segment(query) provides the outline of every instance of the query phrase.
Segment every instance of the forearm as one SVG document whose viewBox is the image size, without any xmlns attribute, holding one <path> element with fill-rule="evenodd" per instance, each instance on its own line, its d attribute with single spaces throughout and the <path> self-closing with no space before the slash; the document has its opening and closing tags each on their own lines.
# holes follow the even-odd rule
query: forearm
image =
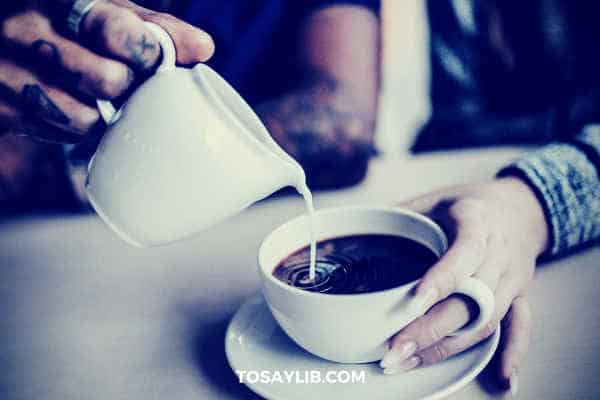
<svg viewBox="0 0 600 400">
<path fill-rule="evenodd" d="M 520 159 L 500 172 L 500 176 L 515 175 L 525 180 L 535 192 L 544 210 L 548 231 L 549 242 L 545 254 L 555 256 L 575 247 L 600 239 L 600 182 L 599 178 L 600 158 L 600 126 L 588 125 L 573 143 L 557 143 L 549 145 Z"/>
<path fill-rule="evenodd" d="M 380 36 L 378 16 L 369 8 L 352 5 L 335 4 L 324 8 L 317 9 L 308 16 L 300 33 L 299 44 L 299 57 L 306 70 L 325 74 L 331 77 L 351 95 L 353 104 L 362 112 L 374 115 L 376 111 L 379 82 L 379 46 Z"/>
<path fill-rule="evenodd" d="M 306 0 L 302 3 L 304 18 L 297 38 L 298 52 L 295 58 L 300 69 L 300 77 L 295 88 L 281 97 L 259 105 L 257 110 L 275 140 L 304 167 L 310 189 L 338 188 L 356 184 L 363 179 L 367 171 L 369 159 L 376 152 L 373 145 L 379 77 L 379 25 L 376 0 Z"/>
</svg>

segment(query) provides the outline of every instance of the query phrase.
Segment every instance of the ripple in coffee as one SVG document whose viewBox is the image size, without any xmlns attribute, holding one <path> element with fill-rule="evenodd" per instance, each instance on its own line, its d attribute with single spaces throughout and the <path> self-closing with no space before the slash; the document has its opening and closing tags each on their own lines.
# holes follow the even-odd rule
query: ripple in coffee
<svg viewBox="0 0 600 400">
<path fill-rule="evenodd" d="M 415 241 L 400 236 L 380 234 L 361 234 L 334 238 L 318 242 L 317 250 L 316 275 L 314 280 L 309 277 L 310 261 L 309 263 L 310 251 L 309 245 L 295 252 L 280 262 L 273 272 L 274 277 L 287 284 L 307 291 L 331 294 L 353 294 L 375 292 L 400 286 L 420 278 L 438 259 L 435 253 L 427 247 Z"/>
</svg>

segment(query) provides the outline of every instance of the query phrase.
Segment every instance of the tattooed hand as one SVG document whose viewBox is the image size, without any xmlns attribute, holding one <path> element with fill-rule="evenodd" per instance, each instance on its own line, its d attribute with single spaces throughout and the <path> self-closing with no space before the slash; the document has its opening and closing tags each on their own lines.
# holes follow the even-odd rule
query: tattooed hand
<svg viewBox="0 0 600 400">
<path fill-rule="evenodd" d="M 206 33 L 169 15 L 145 9 L 127 0 L 105 0 L 97 3 L 81 23 L 79 37 L 65 31 L 67 13 L 75 0 L 19 0 L 18 2 L 4 1 L 0 6 L 0 133 L 29 134 L 46 140 L 62 142 L 78 142 L 89 130 L 102 125 L 95 104 L 95 99 L 114 99 L 126 94 L 132 85 L 149 74 L 161 57 L 158 41 L 143 24 L 144 20 L 159 24 L 170 34 L 176 45 L 179 63 L 187 64 L 205 61 L 213 55 L 214 47 L 211 37 Z"/>
<path fill-rule="evenodd" d="M 333 189 L 352 185 L 361 181 L 366 173 L 369 159 L 375 152 L 373 140 L 374 116 L 360 110 L 353 101 L 355 95 L 331 78 L 320 74 L 317 79 L 313 79 L 307 85 L 278 99 L 259 105 L 256 109 L 275 140 L 292 156 L 300 163 L 306 172 L 308 184 L 312 189 Z"/>
</svg>

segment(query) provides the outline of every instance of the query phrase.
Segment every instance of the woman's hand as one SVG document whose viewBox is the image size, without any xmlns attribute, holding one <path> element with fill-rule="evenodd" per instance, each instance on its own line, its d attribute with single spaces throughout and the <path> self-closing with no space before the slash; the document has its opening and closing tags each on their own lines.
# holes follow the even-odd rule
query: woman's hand
<svg viewBox="0 0 600 400">
<path fill-rule="evenodd" d="M 339 188 L 360 182 L 366 174 L 370 157 L 375 153 L 373 143 L 374 115 L 358 110 L 353 99 L 354 95 L 333 78 L 320 74 L 302 87 L 280 98 L 258 105 L 257 110 L 271 134 L 281 147 L 299 162 L 306 172 L 308 185 L 313 189 Z"/>
<path fill-rule="evenodd" d="M 427 313 L 404 328 L 392 339 L 390 349 L 381 362 L 384 372 L 390 374 L 436 363 L 465 350 L 492 335 L 500 322 L 504 322 L 504 336 L 499 375 L 503 382 L 515 391 L 517 371 L 527 351 L 530 333 L 530 312 L 527 300 L 527 290 L 534 274 L 536 259 L 547 247 L 547 229 L 542 209 L 533 193 L 526 184 L 517 178 L 504 178 L 490 182 L 455 187 L 428 194 L 400 205 L 427 214 L 440 223 L 450 238 L 451 246 L 436 265 L 428 271 L 416 289 L 417 301 L 422 300 L 428 307 L 433 306 Z M 489 324 L 479 332 L 455 337 L 447 336 L 469 322 L 470 306 L 459 297 L 449 296 L 461 281 L 468 276 L 474 276 L 489 286 L 495 296 L 495 312 Z"/>
<path fill-rule="evenodd" d="M 126 93 L 135 82 L 148 75 L 160 60 L 161 52 L 157 41 L 142 21 L 150 21 L 162 26 L 172 37 L 177 48 L 178 62 L 184 64 L 201 62 L 211 57 L 214 47 L 211 37 L 206 33 L 169 15 L 145 9 L 127 0 L 106 0 L 98 2 L 81 22 L 79 36 L 66 31 L 66 15 L 75 0 L 30 0 L 0 5 L 0 41 L 2 48 L 0 59 L 0 134 L 8 132 L 31 135 L 48 140 L 62 142 L 76 142 L 102 121 L 95 107 L 95 99 L 115 99 Z"/>
</svg>

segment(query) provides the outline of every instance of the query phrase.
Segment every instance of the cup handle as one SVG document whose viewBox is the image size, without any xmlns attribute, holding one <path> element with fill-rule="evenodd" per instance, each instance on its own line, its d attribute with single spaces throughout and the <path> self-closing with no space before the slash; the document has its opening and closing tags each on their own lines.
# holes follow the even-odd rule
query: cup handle
<svg viewBox="0 0 600 400">
<path fill-rule="evenodd" d="M 485 325 L 489 323 L 492 317 L 495 307 L 495 300 L 492 292 L 488 286 L 480 280 L 472 277 L 468 277 L 463 281 L 453 293 L 458 294 L 462 294 L 471 298 L 477 303 L 479 310 L 479 314 L 477 318 L 458 330 L 447 336 L 457 336 L 471 332 L 476 332 L 482 329 Z"/>
<path fill-rule="evenodd" d="M 157 74 L 170 72 L 175 69 L 176 59 L 176 50 L 172 39 L 168 33 L 160 26 L 154 23 L 145 21 L 144 24 L 156 37 L 162 49 L 162 61 L 156 72 Z M 117 110 L 111 102 L 106 100 L 96 100 L 97 107 L 102 118 L 107 125 L 114 124 L 120 118 L 122 109 Z"/>
</svg>

